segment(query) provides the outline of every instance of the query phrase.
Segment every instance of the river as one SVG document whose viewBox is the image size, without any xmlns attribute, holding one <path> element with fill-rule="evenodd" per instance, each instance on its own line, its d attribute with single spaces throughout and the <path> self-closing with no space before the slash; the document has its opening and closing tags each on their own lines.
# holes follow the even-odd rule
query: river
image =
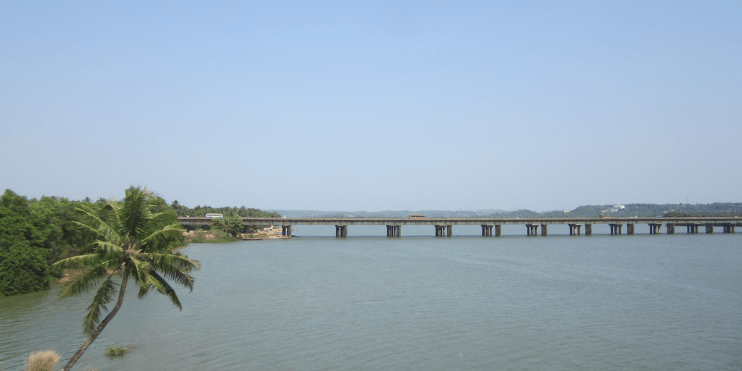
<svg viewBox="0 0 742 371">
<path fill-rule="evenodd" d="M 334 227 L 298 226 L 293 239 L 191 245 L 182 251 L 202 263 L 193 292 L 177 290 L 184 308 L 180 312 L 162 295 L 152 294 L 140 301 L 133 286 L 117 316 L 81 358 L 75 369 L 122 370 L 542 370 L 644 369 L 649 370 L 742 370 L 742 234 L 610 235 L 598 228 L 593 236 L 566 236 L 564 230 L 551 225 L 549 237 L 525 237 L 525 227 L 503 228 L 503 237 L 480 237 L 480 227 L 454 227 L 454 238 L 434 238 L 432 226 L 402 228 L 403 238 L 385 238 L 385 227 L 350 227 L 349 238 L 334 239 Z M 65 363 L 83 341 L 80 323 L 91 296 L 57 300 L 58 286 L 46 292 L 0 298 L 0 370 L 22 370 L 23 357 L 36 350 L 56 349 Z M 104 350 L 113 345 L 134 347 L 123 357 L 105 357 Z"/>
</svg>

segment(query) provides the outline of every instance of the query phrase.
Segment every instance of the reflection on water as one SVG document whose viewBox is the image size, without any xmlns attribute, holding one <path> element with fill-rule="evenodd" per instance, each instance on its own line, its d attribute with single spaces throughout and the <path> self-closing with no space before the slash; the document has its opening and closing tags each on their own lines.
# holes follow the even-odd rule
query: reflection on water
<svg viewBox="0 0 742 371">
<path fill-rule="evenodd" d="M 351 226 L 347 240 L 321 237 L 190 246 L 184 253 L 203 262 L 194 291 L 178 290 L 184 309 L 181 313 L 165 298 L 154 294 L 137 301 L 135 289 L 130 292 L 120 312 L 76 366 L 110 370 L 155 369 L 283 370 L 356 369 L 548 369 L 555 370 L 632 369 L 740 369 L 742 365 L 742 281 L 740 235 L 563 236 L 558 227 L 549 226 L 550 237 L 525 237 L 525 227 L 502 228 L 511 237 L 385 238 L 386 228 Z M 67 360 L 83 341 L 80 324 L 90 297 L 55 300 L 56 288 L 47 292 L 0 299 L 0 360 L 3 370 L 22 369 L 22 358 L 35 350 L 56 349 Z M 334 228 L 296 226 L 298 236 L 334 235 Z M 112 345 L 135 346 L 133 352 L 119 358 L 105 358 L 104 349 Z M 402 229 L 403 236 L 430 236 L 434 229 L 409 226 Z M 455 226 L 453 235 L 478 235 L 482 228 Z"/>
</svg>

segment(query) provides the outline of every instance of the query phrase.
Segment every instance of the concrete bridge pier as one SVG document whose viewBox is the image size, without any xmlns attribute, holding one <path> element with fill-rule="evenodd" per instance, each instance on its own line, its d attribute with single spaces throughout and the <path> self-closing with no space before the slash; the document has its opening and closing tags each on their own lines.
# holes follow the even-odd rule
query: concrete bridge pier
<svg viewBox="0 0 742 371">
<path fill-rule="evenodd" d="M 687 224 L 687 234 L 697 234 L 698 232 L 698 225 L 696 224 Z"/>
<path fill-rule="evenodd" d="M 435 225 L 436 231 L 436 237 L 442 237 L 446 236 L 447 237 L 451 237 L 452 235 L 452 225 Z"/>
<path fill-rule="evenodd" d="M 648 225 L 650 230 L 650 234 L 660 234 L 661 232 L 661 228 L 662 224 L 656 223 L 649 223 Z"/>
<path fill-rule="evenodd" d="M 613 235 L 621 235 L 622 233 L 622 224 L 609 224 L 611 232 L 610 234 Z"/>
<path fill-rule="evenodd" d="M 526 224 L 527 232 L 527 236 L 536 236 L 538 233 L 538 229 L 539 225 L 537 224 Z"/>
<path fill-rule="evenodd" d="M 569 225 L 570 235 L 580 235 L 581 224 L 567 224 Z"/>
<path fill-rule="evenodd" d="M 548 231 L 547 226 L 549 225 L 545 224 L 541 224 L 541 235 L 544 236 L 548 236 Z"/>
<path fill-rule="evenodd" d="M 482 229 L 482 236 L 487 237 L 492 236 L 492 230 L 493 226 L 489 225 L 481 225 Z"/>
<path fill-rule="evenodd" d="M 674 234 L 675 232 L 675 225 L 673 224 L 668 223 L 666 226 L 667 234 Z"/>
<path fill-rule="evenodd" d="M 714 230 L 714 225 L 712 224 L 705 224 L 705 230 L 706 234 L 713 234 Z"/>
<path fill-rule="evenodd" d="M 282 236 L 291 237 L 291 233 L 292 227 L 291 225 L 282 225 Z"/>
<path fill-rule="evenodd" d="M 592 235 L 592 224 L 585 224 L 585 235 L 587 236 Z"/>
<path fill-rule="evenodd" d="M 347 237 L 347 225 L 335 225 L 336 229 L 336 237 Z"/>
<path fill-rule="evenodd" d="M 635 228 L 635 224 L 628 223 L 626 226 L 627 226 L 627 235 L 634 235 Z"/>
<path fill-rule="evenodd" d="M 733 224 L 727 224 L 723 225 L 723 233 L 735 233 L 735 225 Z"/>
<path fill-rule="evenodd" d="M 387 225 L 387 237 L 401 237 L 401 225 Z"/>
<path fill-rule="evenodd" d="M 494 228 L 494 236 L 498 236 L 497 237 L 501 236 L 501 225 L 482 225 L 482 236 L 489 237 L 493 236 L 493 226 Z"/>
</svg>

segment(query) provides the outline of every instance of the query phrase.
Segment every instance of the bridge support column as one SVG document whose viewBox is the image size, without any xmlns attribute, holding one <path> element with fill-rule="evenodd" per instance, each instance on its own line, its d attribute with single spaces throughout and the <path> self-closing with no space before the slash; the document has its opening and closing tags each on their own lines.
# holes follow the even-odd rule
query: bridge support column
<svg viewBox="0 0 742 371">
<path fill-rule="evenodd" d="M 592 224 L 585 224 L 585 235 L 587 236 L 592 235 Z M 579 228 L 578 231 L 579 233 Z"/>
<path fill-rule="evenodd" d="M 735 233 L 734 227 L 736 226 L 733 224 L 726 224 L 724 225 L 723 226 L 723 233 Z"/>
<path fill-rule="evenodd" d="M 538 226 L 540 225 L 534 224 L 526 224 L 527 232 L 527 236 L 536 236 L 538 233 Z"/>
<path fill-rule="evenodd" d="M 387 225 L 387 237 L 401 237 L 401 225 Z"/>
<path fill-rule="evenodd" d="M 674 234 L 675 232 L 675 225 L 673 224 L 668 223 L 666 226 L 667 234 Z"/>
<path fill-rule="evenodd" d="M 290 225 L 282 225 L 282 236 L 291 237 L 291 232 L 292 226 Z"/>
<path fill-rule="evenodd" d="M 634 235 L 635 227 L 635 226 L 636 225 L 628 223 L 630 224 L 627 224 L 627 235 Z"/>
<path fill-rule="evenodd" d="M 611 229 L 611 235 L 620 235 L 622 231 L 622 224 L 609 224 L 609 225 Z"/>
<path fill-rule="evenodd" d="M 548 234 L 547 224 L 541 224 L 541 235 L 543 236 L 547 236 Z"/>
<path fill-rule="evenodd" d="M 494 226 L 495 228 L 495 235 L 496 237 L 500 237 L 501 235 L 501 225 L 496 225 Z"/>
<path fill-rule="evenodd" d="M 696 224 L 687 224 L 687 234 L 697 234 L 698 232 L 698 225 Z"/>
<path fill-rule="evenodd" d="M 443 235 L 443 230 L 445 227 L 446 226 L 435 225 L 435 236 L 438 237 L 442 237 Z"/>
<path fill-rule="evenodd" d="M 336 225 L 336 237 L 347 237 L 347 225 Z"/>
<path fill-rule="evenodd" d="M 482 229 L 482 236 L 487 237 L 493 236 L 492 235 L 492 230 L 493 226 L 487 225 L 481 225 Z"/>
<path fill-rule="evenodd" d="M 568 224 L 569 226 L 570 231 L 570 235 L 580 235 L 580 231 L 581 225 L 579 224 Z"/>
<path fill-rule="evenodd" d="M 446 235 L 448 237 L 452 237 L 452 225 L 448 225 L 446 226 L 445 227 L 447 232 Z"/>
<path fill-rule="evenodd" d="M 401 225 L 387 225 L 387 237 L 401 237 Z"/>
<path fill-rule="evenodd" d="M 709 223 L 705 225 L 705 230 L 706 234 L 713 234 L 714 230 L 714 225 Z"/>
<path fill-rule="evenodd" d="M 660 234 L 661 232 L 661 227 L 662 225 L 658 223 L 649 223 L 648 225 L 650 230 L 650 234 Z"/>
</svg>

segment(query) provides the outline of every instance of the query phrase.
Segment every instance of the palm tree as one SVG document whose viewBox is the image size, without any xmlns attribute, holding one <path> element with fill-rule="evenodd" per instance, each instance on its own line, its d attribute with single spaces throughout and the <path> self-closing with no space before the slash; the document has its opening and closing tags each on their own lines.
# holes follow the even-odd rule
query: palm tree
<svg viewBox="0 0 742 371">
<path fill-rule="evenodd" d="M 94 253 L 64 259 L 52 265 L 51 269 L 71 267 L 87 267 L 85 271 L 68 285 L 59 297 L 67 297 L 79 295 L 98 285 L 97 291 L 84 318 L 83 329 L 88 338 L 62 370 L 69 370 L 98 336 L 119 310 L 124 299 L 127 284 L 131 277 L 139 286 L 139 298 L 143 297 L 153 288 L 170 299 L 176 307 L 183 309 L 176 293 L 165 278 L 193 290 L 194 278 L 188 274 L 191 270 L 200 268 L 200 263 L 180 254 L 171 252 L 173 245 L 182 240 L 182 227 L 174 213 L 162 199 L 146 189 L 130 187 L 122 202 L 108 202 L 101 217 L 86 209 L 78 209 L 88 218 L 86 222 L 76 224 L 97 235 Z M 106 317 L 100 322 L 101 310 L 108 310 L 106 306 L 114 300 L 118 289 L 118 300 Z M 120 285 L 114 282 L 113 275 L 121 275 Z"/>
</svg>

